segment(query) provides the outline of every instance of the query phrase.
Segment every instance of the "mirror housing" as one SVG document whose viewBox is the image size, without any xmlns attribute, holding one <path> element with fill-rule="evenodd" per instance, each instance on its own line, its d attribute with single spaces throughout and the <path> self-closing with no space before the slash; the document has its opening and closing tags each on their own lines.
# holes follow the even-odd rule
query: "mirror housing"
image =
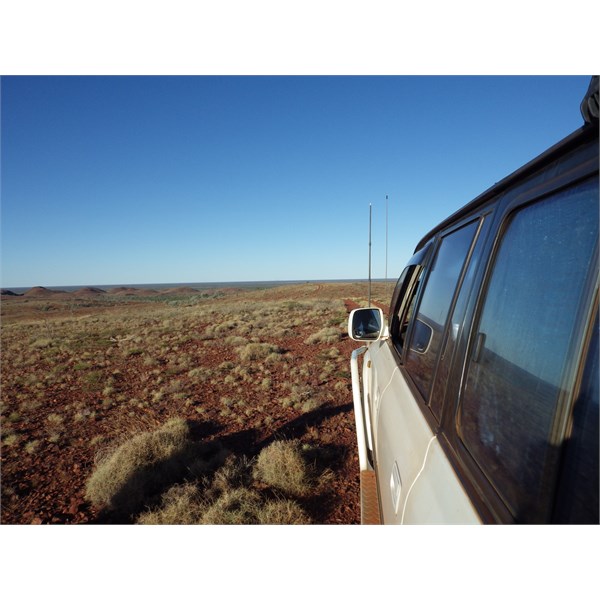
<svg viewBox="0 0 600 600">
<path fill-rule="evenodd" d="M 379 308 L 371 307 L 369 308 L 363 308 L 355 309 L 350 313 L 348 321 L 348 334 L 351 339 L 355 341 L 366 342 L 378 341 L 383 336 L 385 327 L 383 311 Z"/>
</svg>

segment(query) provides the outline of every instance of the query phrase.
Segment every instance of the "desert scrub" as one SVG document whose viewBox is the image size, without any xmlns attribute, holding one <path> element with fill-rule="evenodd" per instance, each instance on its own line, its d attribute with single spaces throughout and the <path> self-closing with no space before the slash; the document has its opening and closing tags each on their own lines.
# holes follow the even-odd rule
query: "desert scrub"
<svg viewBox="0 0 600 600">
<path fill-rule="evenodd" d="M 155 357 L 151 356 L 146 356 L 143 361 L 143 365 L 146 367 L 153 367 L 158 365 L 159 363 L 157 359 Z"/>
<path fill-rule="evenodd" d="M 340 329 L 336 327 L 326 327 L 308 337 L 305 342 L 307 344 L 334 343 L 340 340 L 342 336 Z"/>
<path fill-rule="evenodd" d="M 332 348 L 327 352 L 325 354 L 326 357 L 334 359 L 340 358 L 340 354 L 341 355 L 340 351 L 337 347 L 333 347 L 335 348 Z"/>
<path fill-rule="evenodd" d="M 212 477 L 204 476 L 201 481 L 173 486 L 162 495 L 160 503 L 156 508 L 146 511 L 136 521 L 141 524 L 300 524 L 310 523 L 310 519 L 297 503 L 288 499 L 273 500 L 264 498 L 259 492 L 251 487 L 253 482 L 252 471 L 253 461 L 244 456 L 238 457 L 230 455 Z"/>
<path fill-rule="evenodd" d="M 227 337 L 222 341 L 226 345 L 236 347 L 244 346 L 249 343 L 246 338 L 239 336 L 232 335 Z"/>
<path fill-rule="evenodd" d="M 300 408 L 301 412 L 306 413 L 311 412 L 318 409 L 323 405 L 323 401 L 315 397 L 311 397 L 306 400 L 302 403 Z"/>
<path fill-rule="evenodd" d="M 204 514 L 201 523 L 208 524 L 307 524 L 311 521 L 298 504 L 291 500 L 280 500 L 264 502 L 258 493 L 246 488 L 238 488 L 233 490 L 226 492 L 213 504 L 208 509 Z"/>
<path fill-rule="evenodd" d="M 283 499 L 267 502 L 259 513 L 259 519 L 261 524 L 283 525 L 304 524 L 310 524 L 311 520 L 302 508 L 295 501 L 288 499 Z"/>
<path fill-rule="evenodd" d="M 334 388 L 336 391 L 347 390 L 351 389 L 351 388 L 350 384 L 344 381 L 339 381 L 335 384 Z"/>
<path fill-rule="evenodd" d="M 213 377 L 213 373 L 210 368 L 202 367 L 196 367 L 188 372 L 187 375 L 190 379 L 193 379 L 201 382 L 205 382 Z"/>
<path fill-rule="evenodd" d="M 19 435 L 14 433 L 9 433 L 7 436 L 2 439 L 2 443 L 7 446 L 13 446 L 17 444 L 19 440 Z"/>
<path fill-rule="evenodd" d="M 246 488 L 234 488 L 234 489 L 223 492 L 214 503 L 209 506 L 203 515 L 201 523 L 205 524 L 259 524 L 258 514 L 261 507 L 261 498 L 257 491 Z"/>
<path fill-rule="evenodd" d="M 287 493 L 300 496 L 305 494 L 309 491 L 313 475 L 313 471 L 304 458 L 299 442 L 295 440 L 285 441 L 281 440 L 274 442 L 262 450 L 258 456 L 254 470 L 254 478 L 272 487 Z"/>
<path fill-rule="evenodd" d="M 49 425 L 49 428 L 54 429 L 58 429 L 62 428 L 64 420 L 63 416 L 56 413 L 52 413 L 47 417 L 47 421 Z"/>
<path fill-rule="evenodd" d="M 241 360 L 247 361 L 265 359 L 273 355 L 278 355 L 282 353 L 282 351 L 278 346 L 266 343 L 250 343 L 245 346 L 236 349 Z"/>
<path fill-rule="evenodd" d="M 130 348 L 132 349 L 127 349 L 124 356 L 129 357 L 136 356 L 144 354 L 144 350 L 140 348 Z"/>
<path fill-rule="evenodd" d="M 189 483 L 172 486 L 161 496 L 161 503 L 159 507 L 153 510 L 149 510 L 145 512 L 137 519 L 137 523 L 155 525 L 163 524 L 172 525 L 178 524 L 189 525 L 200 523 L 205 509 L 205 504 L 199 489 L 195 484 Z"/>
<path fill-rule="evenodd" d="M 231 524 L 235 525 L 256 524 L 305 524 L 310 522 L 303 510 L 294 502 L 289 500 L 271 501 L 265 502 L 255 490 L 243 487 L 226 490 L 211 503 L 205 501 L 199 489 L 191 484 L 171 488 L 163 495 L 161 506 L 154 510 L 145 512 L 138 519 L 138 524 L 164 524 L 168 525 L 185 524 L 209 524 L 216 525 Z"/>
<path fill-rule="evenodd" d="M 50 347 L 53 343 L 53 340 L 49 338 L 45 337 L 34 339 L 31 345 L 33 348 L 42 349 Z"/>
<path fill-rule="evenodd" d="M 229 408 L 235 404 L 235 400 L 229 397 L 221 397 L 220 401 L 223 406 Z"/>
<path fill-rule="evenodd" d="M 314 388 L 308 385 L 304 385 L 291 385 L 291 391 L 290 395 L 285 397 L 280 400 L 282 406 L 287 407 L 291 406 L 295 409 L 304 412 L 309 412 L 319 407 L 322 403 L 315 395 Z"/>
<path fill-rule="evenodd" d="M 143 505 L 148 498 L 180 480 L 188 473 L 196 471 L 200 472 L 206 467 L 206 463 L 196 455 L 196 449 L 189 436 L 189 427 L 184 419 L 176 418 L 168 421 L 158 430 L 137 434 L 100 459 L 86 486 L 86 498 L 95 505 L 130 514 Z"/>
<path fill-rule="evenodd" d="M 205 479 L 204 504 L 204 512 L 199 522 L 203 524 L 282 524 L 309 523 L 310 519 L 297 503 L 289 499 L 274 500 L 265 498 L 256 490 L 252 488 L 254 461 L 250 460 L 244 456 L 240 457 L 229 456 L 222 467 L 217 470 L 211 482 Z"/>
<path fill-rule="evenodd" d="M 184 381 L 176 379 L 167 384 L 164 391 L 168 394 L 175 394 L 179 393 L 183 391 L 185 387 Z"/>
<path fill-rule="evenodd" d="M 18 412 L 14 411 L 9 414 L 8 419 L 7 419 L 9 423 L 15 423 L 19 422 L 22 418 L 20 414 Z"/>
<path fill-rule="evenodd" d="M 25 446 L 25 451 L 29 454 L 35 454 L 37 451 L 39 443 L 40 443 L 39 440 L 35 440 L 28 442 Z"/>
<path fill-rule="evenodd" d="M 103 388 L 103 383 L 104 375 L 101 371 L 93 370 L 95 371 L 90 371 L 85 374 L 82 379 L 83 387 L 86 391 L 98 391 Z"/>
</svg>

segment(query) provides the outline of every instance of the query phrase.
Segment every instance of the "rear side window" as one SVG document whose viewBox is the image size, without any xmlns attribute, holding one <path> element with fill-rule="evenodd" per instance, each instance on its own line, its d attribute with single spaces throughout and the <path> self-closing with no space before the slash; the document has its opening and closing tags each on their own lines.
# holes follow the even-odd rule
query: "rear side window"
<svg viewBox="0 0 600 600">
<path fill-rule="evenodd" d="M 436 361 L 439 353 L 446 322 L 457 287 L 478 226 L 479 221 L 474 221 L 443 237 L 429 272 L 412 328 L 409 347 L 406 360 L 406 367 L 425 400 L 428 400 Z"/>
<path fill-rule="evenodd" d="M 571 524 L 599 524 L 599 518 L 599 389 L 599 365 L 598 316 L 596 312 L 596 319 L 580 390 L 574 407 L 572 429 L 565 444 L 565 455 L 562 465 L 562 477 L 560 482 L 559 497 L 554 517 L 555 522 Z"/>
<path fill-rule="evenodd" d="M 465 380 L 458 417 L 459 435 L 467 449 L 495 488 L 516 520 L 522 522 L 548 521 L 560 454 L 562 413 L 569 399 L 568 391 L 573 384 L 577 336 L 581 335 L 579 324 L 586 299 L 586 288 L 590 267 L 595 259 L 598 235 L 598 181 L 584 184 L 522 208 L 514 214 L 504 233 L 496 255 L 477 329 L 474 333 L 470 360 Z"/>
</svg>

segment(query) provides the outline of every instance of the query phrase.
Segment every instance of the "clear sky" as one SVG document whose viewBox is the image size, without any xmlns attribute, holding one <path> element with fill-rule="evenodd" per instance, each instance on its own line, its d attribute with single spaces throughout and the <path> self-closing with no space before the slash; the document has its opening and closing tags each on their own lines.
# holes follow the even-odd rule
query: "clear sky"
<svg viewBox="0 0 600 600">
<path fill-rule="evenodd" d="M 321 76 L 12 77 L 1 78 L 1 287 L 279 280 L 367 278 L 369 202 L 373 211 L 372 277 L 385 276 L 385 198 L 388 194 L 388 278 L 396 279 L 420 238 L 446 216 L 583 124 L 578 106 L 589 84 L 589 76 L 504 76 Z"/>
</svg>

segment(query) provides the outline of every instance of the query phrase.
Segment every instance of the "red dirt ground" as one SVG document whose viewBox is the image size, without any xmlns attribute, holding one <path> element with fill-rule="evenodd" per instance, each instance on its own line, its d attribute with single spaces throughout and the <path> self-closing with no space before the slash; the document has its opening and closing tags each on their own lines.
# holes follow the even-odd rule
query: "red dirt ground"
<svg viewBox="0 0 600 600">
<path fill-rule="evenodd" d="M 332 381 L 319 381 L 315 374 L 313 386 L 330 386 L 329 401 L 320 409 L 304 414 L 294 412 L 273 400 L 268 411 L 272 421 L 268 427 L 258 427 L 222 417 L 220 413 L 223 407 L 218 401 L 223 391 L 219 381 L 202 382 L 202 399 L 206 411 L 200 418 L 193 405 L 187 406 L 183 403 L 163 403 L 145 417 L 144 426 L 156 427 L 175 416 L 188 419 L 194 436 L 205 441 L 217 440 L 234 453 L 252 456 L 276 439 L 295 438 L 318 444 L 329 458 L 327 465 L 336 475 L 327 494 L 315 499 L 306 507 L 315 523 L 328 524 L 355 524 L 360 522 L 359 479 L 354 417 L 350 382 L 345 390 L 334 390 Z M 95 436 L 114 437 L 115 433 L 102 417 L 98 406 L 97 416 L 82 423 L 69 423 L 69 441 L 43 445 L 34 453 L 19 452 L 17 457 L 12 447 L 2 446 L 2 523 L 39 524 L 59 524 L 112 523 L 112 517 L 93 507 L 84 498 L 85 484 L 93 469 L 95 449 L 89 443 Z M 35 421 L 14 424 L 15 431 L 24 439 L 45 421 L 49 413 L 60 412 L 62 404 L 73 401 L 57 389 L 48 388 L 47 406 L 41 407 Z M 285 341 L 285 351 L 294 355 L 294 364 L 301 364 L 315 360 L 323 350 L 321 346 L 305 344 L 302 338 L 297 337 Z M 206 367 L 215 367 L 224 361 L 235 360 L 236 356 L 233 348 L 215 345 Z M 327 348 L 337 347 L 342 357 L 348 358 L 357 345 L 345 336 Z M 141 374 L 151 369 L 144 366 L 141 356 L 131 355 L 125 367 Z M 273 388 L 285 378 L 285 373 L 273 373 Z M 344 300 L 347 312 L 358 306 L 353 300 Z M 102 402 L 99 398 L 92 400 L 91 411 Z M 125 392 L 134 397 L 138 390 L 130 388 Z M 190 339 L 185 344 L 198 344 L 197 339 Z M 198 323 L 198 333 L 206 324 Z M 283 291 L 281 297 L 290 298 Z"/>
</svg>

